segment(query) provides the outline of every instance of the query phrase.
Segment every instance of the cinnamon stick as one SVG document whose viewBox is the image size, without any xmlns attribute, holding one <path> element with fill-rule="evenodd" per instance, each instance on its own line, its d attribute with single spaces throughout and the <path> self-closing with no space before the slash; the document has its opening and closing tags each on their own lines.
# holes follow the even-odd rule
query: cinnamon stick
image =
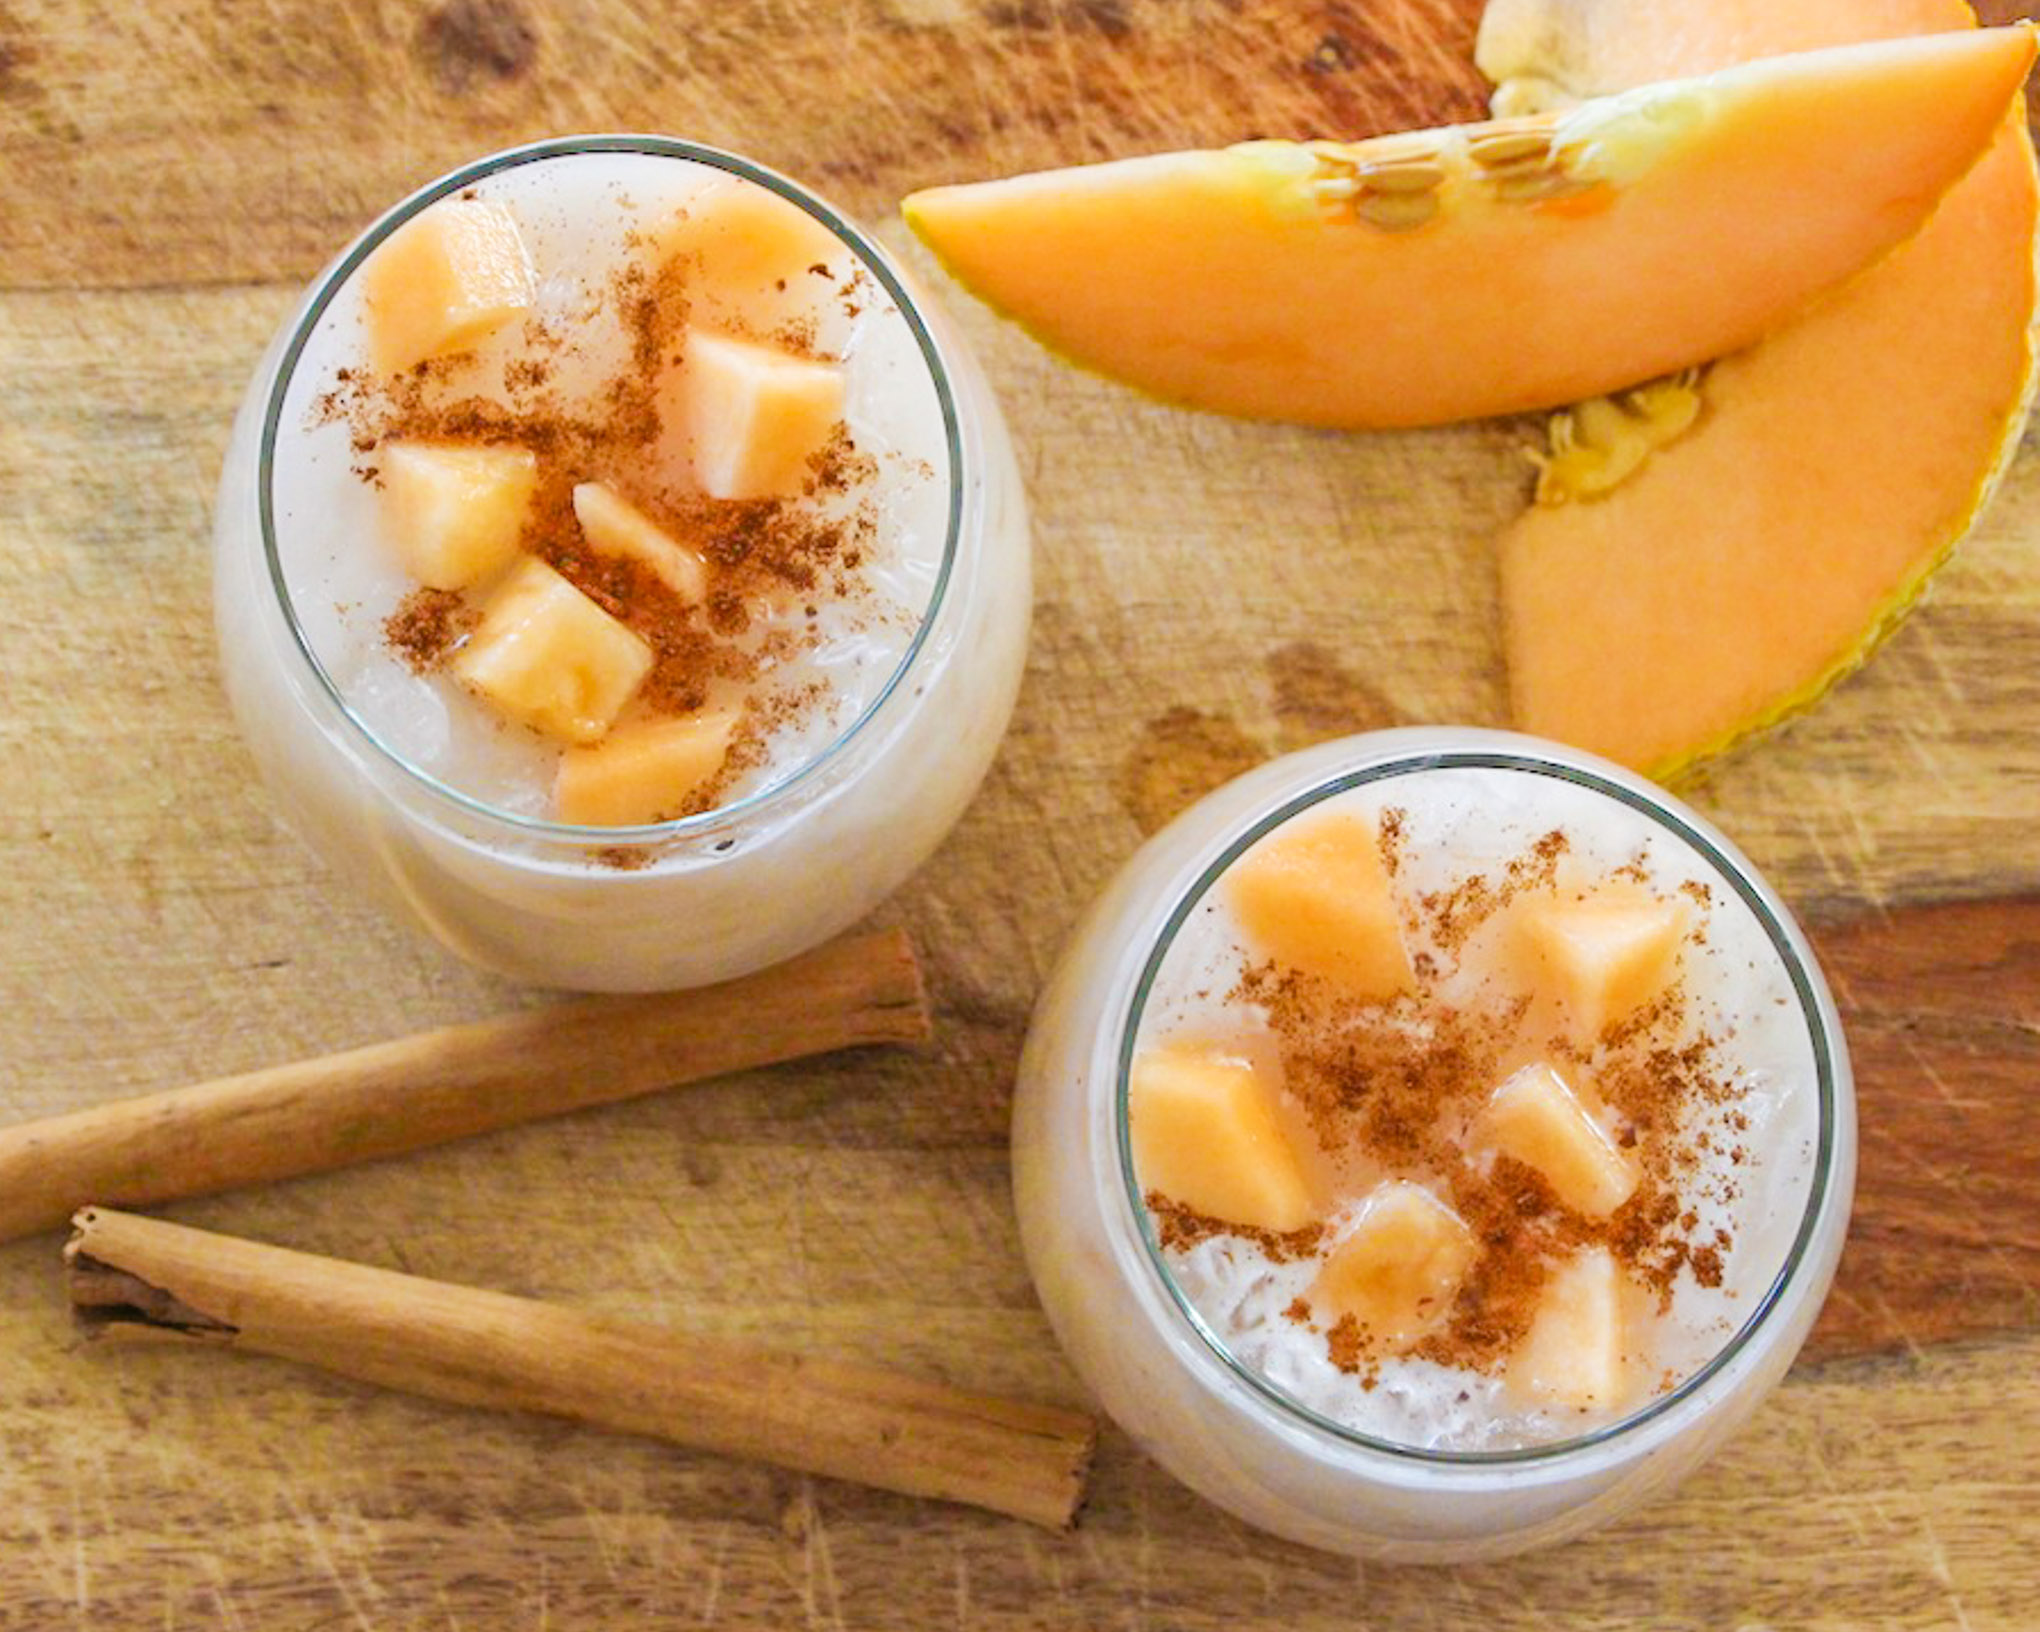
<svg viewBox="0 0 2040 1632">
<path fill-rule="evenodd" d="M 94 1207 L 78 1213 L 66 1252 L 71 1299 L 95 1336 L 255 1350 L 372 1383 L 461 1404 L 539 1412 L 912 1495 L 968 1503 L 1056 1529 L 1070 1525 L 1082 1495 L 1097 1432 L 1090 1418 L 1057 1408 L 981 1395 L 876 1367 L 755 1348 L 746 1344 L 594 1316 L 530 1299 L 455 1286 Z"/>
<path fill-rule="evenodd" d="M 707 1078 L 852 1046 L 925 1040 L 931 1023 L 916 958 L 902 931 L 886 930 L 838 940 L 779 967 L 709 988 L 647 997 L 597 998 L 552 1006 L 102 1106 L 0 1130 L 0 1241 L 55 1227 L 88 1200 L 153 1203 L 348 1165 Z"/>
</svg>

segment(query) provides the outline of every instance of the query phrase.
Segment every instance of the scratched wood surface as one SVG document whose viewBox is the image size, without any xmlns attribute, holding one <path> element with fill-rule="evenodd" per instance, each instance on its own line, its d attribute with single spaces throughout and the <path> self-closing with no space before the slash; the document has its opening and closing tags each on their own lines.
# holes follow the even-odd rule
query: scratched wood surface
<svg viewBox="0 0 2040 1632">
<path fill-rule="evenodd" d="M 1874 923 L 1828 942 L 1882 1103 L 1933 1137 L 1865 1140 L 1877 1205 L 1816 1348 L 1743 1438 L 1676 1498 L 1585 1544 L 1514 1563 L 1443 1573 L 1365 1569 L 1259 1538 L 1201 1504 L 1108 1433 L 1087 1518 L 1072 1538 L 617 1438 L 383 1396 L 265 1362 L 80 1351 L 69 1331 L 50 1238 L 0 1247 L 0 1628 L 1105 1627 L 2029 1628 L 2040 1596 L 2040 1211 L 2001 1159 L 1993 1119 L 2040 1067 L 2029 919 L 1962 903 L 2040 890 L 2040 459 L 2029 453 L 1924 614 L 1816 716 L 1708 777 L 1696 795 L 1816 921 L 1949 900 L 1932 979 L 1911 980 Z M 206 550 L 211 488 L 234 400 L 295 286 L 382 202 L 456 160 L 536 134 L 605 127 L 668 129 L 751 150 L 882 223 L 903 189 L 939 179 L 1264 132 L 1359 132 L 1474 113 L 1471 0 L 930 0 L 365 4 L 0 1 L 0 1117 L 21 1118 L 542 1000 L 483 978 L 374 918 L 278 829 L 229 722 L 210 651 Z M 1010 1078 L 1030 999 L 1071 920 L 1137 840 L 1200 791 L 1271 752 L 1370 725 L 1500 718 L 1488 536 L 1523 496 L 1522 426 L 1348 438 L 1175 415 L 1063 370 L 958 300 L 1013 421 L 1036 508 L 1040 597 L 1033 661 L 1010 742 L 958 835 L 891 908 L 929 951 L 942 1029 L 933 1049 L 782 1069 L 393 1163 L 174 1209 L 186 1220 L 422 1273 L 933 1370 L 981 1386 L 1081 1402 L 1033 1300 L 1015 1242 L 1004 1156 Z"/>
</svg>

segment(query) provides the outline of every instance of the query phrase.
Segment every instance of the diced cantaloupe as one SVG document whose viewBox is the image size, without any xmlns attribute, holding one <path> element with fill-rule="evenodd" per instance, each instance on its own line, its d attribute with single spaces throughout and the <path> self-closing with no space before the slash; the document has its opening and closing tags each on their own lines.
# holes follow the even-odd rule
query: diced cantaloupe
<svg viewBox="0 0 2040 1632">
<path fill-rule="evenodd" d="M 535 287 L 531 265 L 514 218 L 502 205 L 480 200 L 441 200 L 402 227 L 372 254 L 361 272 L 373 360 L 380 371 L 394 375 L 432 358 L 467 349 L 532 307 Z"/>
<path fill-rule="evenodd" d="M 517 565 L 485 602 L 476 632 L 452 664 L 455 674 L 507 717 L 569 742 L 586 743 L 602 737 L 640 684 L 654 661 L 650 646 L 548 565 L 533 556 Z"/>
<path fill-rule="evenodd" d="M 537 459 L 528 449 L 504 446 L 462 446 L 390 441 L 381 450 L 380 464 L 387 532 L 407 572 L 420 583 L 436 590 L 459 590 L 479 582 L 505 567 L 516 554 L 537 482 Z"/>
<path fill-rule="evenodd" d="M 1454 1211 L 1420 1184 L 1394 1179 L 1378 1186 L 1368 1197 L 1356 1221 L 1327 1256 L 1309 1295 L 1314 1313 L 1322 1319 L 1352 1318 L 1375 1351 L 1397 1353 L 1441 1324 L 1478 1252 L 1473 1234 Z"/>
<path fill-rule="evenodd" d="M 1522 1400 L 1585 1410 L 1618 1406 L 1628 1391 L 1621 1272 L 1606 1247 L 1588 1247 L 1555 1268 L 1548 1279 L 1530 1329 L 1514 1350 L 1506 1366 L 1506 1386 Z"/>
<path fill-rule="evenodd" d="M 847 247 L 812 214 L 763 187 L 734 177 L 717 177 L 692 194 L 680 214 L 652 235 L 651 254 L 657 265 L 685 256 L 688 295 L 720 316 L 745 322 L 761 333 L 786 317 L 812 308 L 815 298 L 851 271 L 855 261 Z M 825 267 L 829 281 L 814 270 Z"/>
<path fill-rule="evenodd" d="M 1295 819 L 1257 844 L 1229 871 L 1226 892 L 1252 944 L 1282 964 L 1331 980 L 1365 1001 L 1385 1001 L 1411 989 L 1414 980 L 1374 822 L 1358 815 L 1337 811 Z"/>
<path fill-rule="evenodd" d="M 573 507 L 587 541 L 599 552 L 638 561 L 655 573 L 674 593 L 692 604 L 707 600 L 710 568 L 703 553 L 676 539 L 605 484 L 591 482 L 577 485 L 573 493 Z"/>
<path fill-rule="evenodd" d="M 1211 1049 L 1167 1045 L 1143 1054 L 1134 1062 L 1129 1087 L 1129 1118 L 1136 1176 L 1143 1191 L 1155 1191 L 1199 1213 L 1234 1224 L 1287 1232 L 1310 1223 L 1315 1210 L 1304 1172 L 1275 1111 L 1273 1085 L 1248 1061 Z"/>
<path fill-rule="evenodd" d="M 662 419 L 691 457 L 694 477 L 706 494 L 719 499 L 755 499 L 798 495 L 809 477 L 812 462 L 842 421 L 845 376 L 840 366 L 798 358 L 777 349 L 695 329 L 688 330 L 681 368 L 669 375 L 663 390 Z"/>
<path fill-rule="evenodd" d="M 1589 1217 L 1606 1217 L 1631 1196 L 1639 1180 L 1636 1168 L 1570 1087 L 1550 1066 L 1540 1063 L 1524 1067 L 1499 1087 L 1479 1116 L 1476 1139 L 1538 1171 L 1566 1206 Z"/>
<path fill-rule="evenodd" d="M 682 812 L 692 794 L 712 779 L 725 763 L 738 715 L 731 711 L 713 711 L 679 718 L 646 720 L 618 726 L 596 744 L 568 748 L 562 756 L 555 783 L 555 813 L 561 821 L 590 826 L 623 826 L 666 820 Z"/>
<path fill-rule="evenodd" d="M 1539 897 L 1526 901 L 1521 908 L 1521 932 L 1554 996 L 1564 1005 L 1575 1038 L 1590 1045 L 1606 1027 L 1624 1020 L 1666 988 L 1674 970 L 1691 913 L 1687 902 L 1658 898 L 1641 889 L 1612 884 L 1580 898 Z"/>
</svg>

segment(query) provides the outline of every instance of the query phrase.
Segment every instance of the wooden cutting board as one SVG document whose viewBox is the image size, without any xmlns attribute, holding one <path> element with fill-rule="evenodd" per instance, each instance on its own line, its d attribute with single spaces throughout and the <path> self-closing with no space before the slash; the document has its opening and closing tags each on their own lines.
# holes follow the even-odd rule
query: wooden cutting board
<svg viewBox="0 0 2040 1632">
<path fill-rule="evenodd" d="M 1815 716 L 1712 774 L 1695 795 L 1816 924 L 1837 980 L 1864 1075 L 1863 1212 L 1815 1350 L 1741 1440 L 1676 1498 L 1591 1541 L 1534 1559 L 1444 1574 L 1366 1569 L 1262 1539 L 1205 1506 L 1108 1433 L 1087 1518 L 1072 1538 L 651 1445 L 381 1396 L 267 1362 L 81 1353 L 70 1334 L 49 1238 L 0 1249 L 0 1627 L 1284 1627 L 2029 1627 L 2040 1596 L 2040 1209 L 2031 1190 L 2040 1032 L 2034 894 L 2040 880 L 2040 460 L 2027 456 L 1925 612 Z M 889 214 L 901 191 L 933 181 L 1250 134 L 1355 134 L 1477 113 L 1472 0 L 759 0 L 229 4 L 0 0 L 0 1116 L 13 1120 L 543 1000 L 476 975 L 376 919 L 277 829 L 226 713 L 211 654 L 206 551 L 211 486 L 239 390 L 296 287 L 382 203 L 451 163 L 527 137 L 595 127 L 665 129 L 738 147 L 814 181 L 913 255 Z M 1080 1403 L 1019 1260 L 1004 1166 L 1010 1079 L 1031 998 L 1074 916 L 1141 836 L 1202 790 L 1273 751 L 1393 722 L 1501 719 L 1489 538 L 1525 493 L 1524 424 L 1348 437 L 1178 415 L 1057 367 L 959 295 L 954 305 L 1007 405 L 1035 503 L 1040 593 L 1030 678 L 1001 761 L 958 835 L 888 910 L 928 951 L 942 1028 L 934 1049 L 793 1067 L 397 1162 L 174 1209 L 186 1220 L 420 1273 L 941 1372 L 960 1382 Z"/>
</svg>

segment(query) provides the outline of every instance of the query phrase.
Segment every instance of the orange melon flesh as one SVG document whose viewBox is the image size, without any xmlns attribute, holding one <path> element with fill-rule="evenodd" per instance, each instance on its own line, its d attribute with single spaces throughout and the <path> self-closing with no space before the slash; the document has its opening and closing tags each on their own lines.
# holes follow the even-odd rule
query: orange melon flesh
<svg viewBox="0 0 2040 1632">
<path fill-rule="evenodd" d="M 722 769 L 738 719 L 731 711 L 716 711 L 670 719 L 649 719 L 621 725 L 593 745 L 569 747 L 562 757 L 555 780 L 554 808 L 559 820 L 585 826 L 622 826 L 663 821 L 681 813 L 691 797 Z"/>
<path fill-rule="evenodd" d="M 652 235 L 651 256 L 658 265 L 685 257 L 688 290 L 697 324 L 707 317 L 717 326 L 735 326 L 760 335 L 811 310 L 815 295 L 829 286 L 817 278 L 836 279 L 855 267 L 854 257 L 820 221 L 781 196 L 731 175 L 709 180 L 674 219 Z"/>
<path fill-rule="evenodd" d="M 842 422 L 846 374 L 841 366 L 799 357 L 779 349 L 689 328 L 682 369 L 662 387 L 661 404 L 671 449 L 684 448 L 700 488 L 717 499 L 754 499 L 798 495 L 813 470 L 813 462 Z"/>
<path fill-rule="evenodd" d="M 1528 1403 L 1587 1410 L 1615 1406 L 1631 1388 L 1625 1358 L 1625 1329 L 1621 1272 L 1607 1247 L 1587 1247 L 1552 1270 L 1531 1327 L 1510 1359 L 1505 1380 L 1512 1394 Z"/>
<path fill-rule="evenodd" d="M 363 301 L 376 368 L 386 374 L 398 374 L 424 361 L 468 349 L 530 309 L 535 297 L 534 277 L 515 218 L 500 205 L 482 200 L 442 200 L 403 226 L 374 252 L 361 272 Z"/>
<path fill-rule="evenodd" d="M 1157 1191 L 1176 1202 L 1228 1223 L 1286 1233 L 1311 1223 L 1315 1211 L 1304 1170 L 1275 1110 L 1277 1087 L 1250 1063 L 1216 1050 L 1188 1045 L 1169 1045 L 1146 1052 L 1135 1060 L 1129 1081 L 1128 1112 L 1136 1175 L 1143 1191 Z"/>
<path fill-rule="evenodd" d="M 1269 143 L 1143 158 L 914 194 L 903 205 L 907 220 L 963 284 L 1072 360 L 1186 406 L 1350 428 L 1413 425 L 1555 405 L 1714 358 L 1756 340 L 1816 295 L 1904 240 L 1984 149 L 2033 59 L 2031 31 L 2017 29 L 1808 54 L 1584 104 L 1549 123 L 1463 126 L 1348 145 Z M 1555 168 L 1489 163 L 1508 136 L 1548 137 Z"/>
<path fill-rule="evenodd" d="M 1258 842 L 1227 876 L 1226 893 L 1253 948 L 1280 964 L 1332 982 L 1363 1002 L 1386 1002 L 1413 988 L 1414 975 L 1374 822 L 1337 811 L 1301 818 Z"/>
<path fill-rule="evenodd" d="M 1501 538 L 1501 589 L 1515 723 L 1668 779 L 1809 705 L 1890 632 L 1987 499 L 2023 428 L 2033 369 L 2034 238 L 2040 200 L 2022 106 L 2005 119 L 1983 161 L 1951 191 L 1922 233 L 1785 329 L 1707 372 L 1700 422 L 1602 499 L 1528 511 Z M 1558 0 L 1558 9 L 1608 18 L 1587 69 L 1599 85 L 1874 33 L 1969 27 L 1967 8 L 1939 0 L 1709 0 Z"/>
<path fill-rule="evenodd" d="M 1374 1350 L 1392 1353 L 1402 1351 L 1443 1322 L 1479 1251 L 1474 1235 L 1457 1214 L 1418 1183 L 1390 1179 L 1370 1193 L 1354 1225 L 1327 1256 L 1309 1292 L 1314 1314 L 1326 1324 L 1349 1317 Z"/>
<path fill-rule="evenodd" d="M 1594 1118 L 1570 1086 L 1548 1065 L 1541 1062 L 1525 1067 L 1501 1085 L 1484 1108 L 1477 1125 L 1482 1142 L 1538 1171 L 1564 1205 L 1588 1217 L 1605 1218 L 1631 1197 L 1640 1179 L 1634 1166 Z"/>
<path fill-rule="evenodd" d="M 1574 898 L 1534 897 L 1519 909 L 1520 934 L 1542 980 L 1567 1014 L 1575 1043 L 1590 1049 L 1606 1027 L 1624 1021 L 1667 986 L 1677 963 L 1690 912 L 1688 902 L 1658 898 L 1641 889 L 1614 883 Z"/>
</svg>

